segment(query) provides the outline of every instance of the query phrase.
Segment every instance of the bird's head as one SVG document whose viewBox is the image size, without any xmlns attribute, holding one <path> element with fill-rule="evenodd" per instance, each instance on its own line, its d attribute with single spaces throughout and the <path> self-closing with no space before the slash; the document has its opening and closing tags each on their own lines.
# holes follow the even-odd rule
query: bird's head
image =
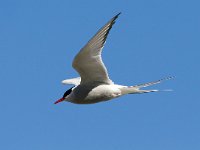
<svg viewBox="0 0 200 150">
<path fill-rule="evenodd" d="M 53 103 L 56 104 L 65 100 L 67 96 L 71 93 L 74 87 L 73 87 L 69 89 L 64 93 L 64 94 L 62 98 L 59 99 L 55 102 Z"/>
</svg>

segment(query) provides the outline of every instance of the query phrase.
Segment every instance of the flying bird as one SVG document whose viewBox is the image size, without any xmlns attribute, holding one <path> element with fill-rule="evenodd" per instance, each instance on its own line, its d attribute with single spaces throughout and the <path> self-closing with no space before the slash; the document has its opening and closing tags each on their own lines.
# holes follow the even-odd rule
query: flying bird
<svg viewBox="0 0 200 150">
<path fill-rule="evenodd" d="M 66 101 L 77 104 L 91 104 L 110 100 L 127 94 L 137 94 L 153 92 L 157 92 L 159 90 L 150 90 L 140 89 L 142 88 L 157 84 L 165 80 L 171 79 L 172 77 L 163 78 L 163 79 L 152 82 L 131 86 L 127 86 L 115 84 L 109 77 L 108 72 L 102 60 L 101 54 L 108 35 L 113 25 L 120 14 L 120 13 L 115 16 L 102 27 L 88 42 L 79 52 L 75 57 L 72 64 L 73 68 L 79 73 L 80 77 L 68 79 L 62 81 L 63 84 L 70 84 L 74 86 L 64 93 L 63 97 L 56 101 L 55 104 L 60 103 L 58 102 Z"/>
</svg>

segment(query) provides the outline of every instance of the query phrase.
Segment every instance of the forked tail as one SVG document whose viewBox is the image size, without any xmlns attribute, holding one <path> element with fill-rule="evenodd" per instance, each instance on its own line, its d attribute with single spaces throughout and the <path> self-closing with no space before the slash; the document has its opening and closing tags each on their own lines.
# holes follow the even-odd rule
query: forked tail
<svg viewBox="0 0 200 150">
<path fill-rule="evenodd" d="M 122 92 L 122 94 L 134 94 L 147 93 L 151 92 L 164 91 L 172 91 L 171 89 L 167 90 L 155 90 L 157 89 L 149 90 L 144 90 L 140 89 L 143 88 L 157 84 L 161 83 L 163 81 L 172 79 L 174 77 L 166 77 L 168 78 L 164 78 L 156 81 L 146 83 L 133 86 L 130 86 L 124 87 L 120 89 Z"/>
</svg>

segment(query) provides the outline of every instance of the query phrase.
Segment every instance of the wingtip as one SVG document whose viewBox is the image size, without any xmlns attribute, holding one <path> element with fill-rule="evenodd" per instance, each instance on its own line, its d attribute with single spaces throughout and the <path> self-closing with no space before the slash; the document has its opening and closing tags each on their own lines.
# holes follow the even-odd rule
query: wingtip
<svg viewBox="0 0 200 150">
<path fill-rule="evenodd" d="M 120 12 L 116 15 L 118 16 L 122 13 Z"/>
<path fill-rule="evenodd" d="M 118 18 L 121 13 L 120 11 L 118 14 L 113 17 L 110 21 L 111 23 L 111 28 L 112 26 L 115 22 L 117 18 Z"/>
<path fill-rule="evenodd" d="M 114 17 L 115 19 L 118 18 L 118 16 L 122 13 L 120 12 Z"/>
</svg>

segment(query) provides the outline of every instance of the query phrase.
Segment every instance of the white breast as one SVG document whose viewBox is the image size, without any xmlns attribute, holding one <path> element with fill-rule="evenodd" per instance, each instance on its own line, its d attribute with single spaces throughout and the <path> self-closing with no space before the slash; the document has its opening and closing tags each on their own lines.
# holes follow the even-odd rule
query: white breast
<svg viewBox="0 0 200 150">
<path fill-rule="evenodd" d="M 73 90 L 72 94 L 68 97 L 69 101 L 73 103 L 84 104 L 97 103 L 97 102 L 109 100 L 115 98 L 119 96 L 121 96 L 121 92 L 118 88 L 117 86 L 113 85 L 107 85 L 104 84 L 100 85 L 96 85 L 98 86 L 92 85 L 94 86 L 89 85 L 89 86 L 84 85 L 80 85 Z"/>
</svg>

